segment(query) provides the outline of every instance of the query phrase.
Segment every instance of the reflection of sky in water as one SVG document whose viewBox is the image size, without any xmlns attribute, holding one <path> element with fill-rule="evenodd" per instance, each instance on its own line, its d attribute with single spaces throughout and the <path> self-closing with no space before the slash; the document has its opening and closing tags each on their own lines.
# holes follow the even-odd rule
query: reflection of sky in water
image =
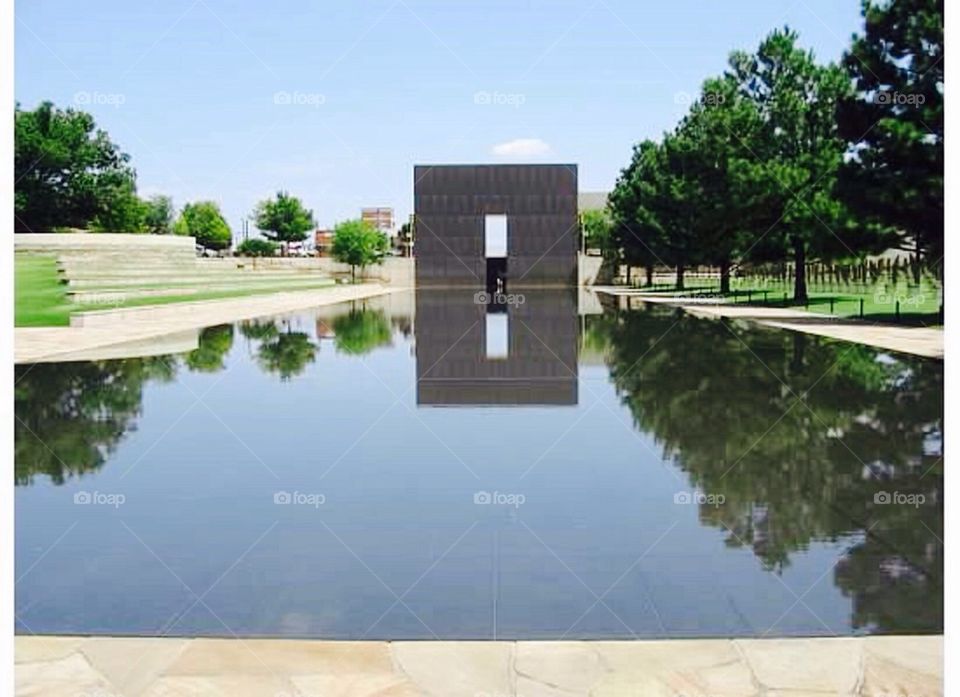
<svg viewBox="0 0 960 697">
<path fill-rule="evenodd" d="M 656 420 L 677 406 L 665 395 L 651 396 L 658 433 L 639 428 L 625 391 L 614 387 L 610 372 L 625 375 L 634 355 L 661 362 L 671 354 L 628 345 L 614 333 L 577 339 L 602 344 L 613 369 L 593 359 L 575 366 L 575 404 L 438 408 L 417 405 L 417 353 L 426 349 L 395 297 L 383 314 L 326 309 L 262 326 L 212 334 L 205 353 L 167 359 L 175 378 L 129 380 L 126 429 L 119 439 L 103 437 L 104 462 L 55 486 L 45 473 L 22 478 L 24 463 L 47 461 L 18 428 L 17 548 L 17 631 L 137 634 L 251 634 L 372 638 L 612 637 L 698 635 L 803 635 L 897 630 L 938 631 L 942 622 L 942 546 L 924 527 L 942 537 L 942 508 L 871 507 L 876 479 L 865 468 L 907 491 L 941 487 L 942 468 L 922 481 L 884 452 L 901 447 L 917 461 L 940 454 L 939 430 L 919 439 L 916 448 L 855 429 L 856 417 L 840 429 L 868 466 L 835 449 L 836 472 L 825 472 L 822 492 L 805 500 L 804 467 L 823 467 L 819 461 L 769 460 L 773 477 L 739 477 L 739 467 L 755 467 L 749 456 L 726 478 L 716 479 L 697 458 L 698 449 L 727 436 L 728 419 L 707 430 L 690 421 L 697 433 L 665 457 L 665 441 L 676 424 Z M 53 450 L 83 455 L 74 435 L 45 408 L 18 402 L 18 415 L 45 435 Z M 39 365 L 21 379 L 51 404 L 55 388 L 83 364 Z M 826 378 L 818 417 L 827 420 L 855 405 Z M 704 482 L 721 482 L 726 505 L 675 504 L 677 492 L 712 491 Z M 665 334 L 663 347 L 682 357 L 705 322 Z M 551 355 L 516 335 L 534 368 L 540 390 Z M 120 507 L 73 504 L 76 492 L 123 493 Z M 742 378 L 755 394 L 781 391 L 773 375 L 750 383 L 758 373 Z M 467 351 L 444 365 L 456 374 L 478 376 Z M 682 402 L 683 410 L 710 409 L 706 392 Z M 273 503 L 279 491 L 303 503 L 322 493 L 323 505 Z M 810 337 L 803 360 L 816 363 L 821 340 Z M 872 421 L 883 420 L 891 400 L 877 396 Z M 773 429 L 773 438 L 789 438 L 793 423 L 788 417 Z M 477 356 L 486 348 L 482 335 L 469 336 Z M 476 492 L 491 493 L 491 504 L 474 504 Z M 788 561 L 766 563 L 782 545 Z M 94 422 L 109 411 L 90 403 Z M 779 415 L 770 407 L 764 429 Z M 111 392 L 113 414 L 121 406 Z M 479 312 L 471 303 L 460 314 Z"/>
</svg>

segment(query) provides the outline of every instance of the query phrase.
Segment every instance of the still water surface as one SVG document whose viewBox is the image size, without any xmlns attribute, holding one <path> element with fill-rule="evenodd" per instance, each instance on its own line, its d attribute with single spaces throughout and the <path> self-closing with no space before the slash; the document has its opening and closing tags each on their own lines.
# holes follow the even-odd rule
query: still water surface
<svg viewBox="0 0 960 697">
<path fill-rule="evenodd" d="M 344 638 L 611 638 L 736 635 L 769 636 L 943 631 L 942 364 L 810 336 L 695 318 L 660 307 L 615 308 L 565 292 L 526 293 L 521 304 L 491 308 L 476 303 L 473 293 L 424 292 L 205 329 L 193 350 L 153 357 L 16 367 L 16 604 L 18 632 L 168 635 L 254 635 Z"/>
</svg>

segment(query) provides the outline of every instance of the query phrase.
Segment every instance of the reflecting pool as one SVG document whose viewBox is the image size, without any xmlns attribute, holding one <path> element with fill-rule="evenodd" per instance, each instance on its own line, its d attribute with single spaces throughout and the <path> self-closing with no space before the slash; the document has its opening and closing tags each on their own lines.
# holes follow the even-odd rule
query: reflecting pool
<svg viewBox="0 0 960 697">
<path fill-rule="evenodd" d="M 495 299 L 465 291 L 422 291 L 204 329 L 182 352 L 150 357 L 28 365 L 16 367 L 16 608 L 18 633 L 481 639 L 766 636 L 942 632 L 943 621 L 943 363 L 744 323 L 700 319 L 660 306 L 618 307 L 615 299 L 563 291 L 528 292 Z"/>
</svg>

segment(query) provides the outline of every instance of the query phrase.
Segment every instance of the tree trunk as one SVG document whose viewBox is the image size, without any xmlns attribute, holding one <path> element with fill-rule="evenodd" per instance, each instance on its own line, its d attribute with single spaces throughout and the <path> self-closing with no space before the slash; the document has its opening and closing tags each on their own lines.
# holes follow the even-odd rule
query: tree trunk
<svg viewBox="0 0 960 697">
<path fill-rule="evenodd" d="M 653 284 L 653 277 L 654 269 L 653 265 L 648 265 L 645 267 L 646 277 L 646 286 L 650 288 Z"/>
<path fill-rule="evenodd" d="M 914 278 L 915 285 L 919 285 L 921 273 L 921 256 L 922 252 L 919 234 L 915 234 L 915 255 Z"/>
<path fill-rule="evenodd" d="M 684 275 L 685 267 L 682 265 L 678 265 L 676 269 L 676 290 L 680 291 L 684 289 Z"/>
<path fill-rule="evenodd" d="M 730 261 L 723 261 L 720 266 L 720 290 L 721 294 L 728 294 L 730 291 Z"/>
<path fill-rule="evenodd" d="M 353 265 L 351 265 L 351 283 L 355 285 L 356 279 L 356 274 L 355 269 L 357 268 Z"/>
<path fill-rule="evenodd" d="M 626 266 L 626 285 L 629 286 L 631 285 L 631 265 L 629 262 Z"/>
<path fill-rule="evenodd" d="M 805 361 L 805 353 L 807 342 L 807 335 L 803 332 L 793 332 L 793 351 L 791 363 L 791 368 L 795 374 L 802 374 Z"/>
<path fill-rule="evenodd" d="M 805 244 L 803 240 L 795 236 L 792 240 L 794 255 L 794 301 L 798 303 L 805 302 L 808 298 L 807 294 L 806 273 Z"/>
</svg>

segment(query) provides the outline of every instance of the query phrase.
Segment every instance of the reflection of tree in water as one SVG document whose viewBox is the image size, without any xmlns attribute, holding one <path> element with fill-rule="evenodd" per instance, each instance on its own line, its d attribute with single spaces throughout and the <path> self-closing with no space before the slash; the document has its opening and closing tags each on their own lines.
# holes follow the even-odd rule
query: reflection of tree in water
<svg viewBox="0 0 960 697">
<path fill-rule="evenodd" d="M 247 322 L 241 325 L 240 330 L 245 337 L 258 343 L 255 354 L 259 366 L 266 372 L 278 374 L 283 381 L 302 373 L 308 364 L 314 362 L 318 346 L 310 340 L 309 335 L 303 332 L 295 331 L 288 325 L 278 322 L 261 320 Z"/>
<path fill-rule="evenodd" d="M 233 344 L 234 325 L 220 325 L 205 329 L 199 334 L 199 347 L 180 356 L 145 357 L 120 360 L 39 364 L 15 367 L 15 482 L 21 485 L 31 483 L 36 475 L 47 475 L 56 484 L 100 468 L 124 435 L 135 428 L 140 411 L 144 387 L 149 380 L 169 381 L 174 379 L 181 364 L 193 372 L 219 372 L 226 367 L 225 359 Z M 244 323 L 239 329 L 244 336 L 258 342 L 257 362 L 266 372 L 278 373 L 283 380 L 298 374 L 314 359 L 317 348 L 304 333 L 281 328 L 273 321 Z"/>
<path fill-rule="evenodd" d="M 922 360 L 899 361 L 868 347 L 834 342 L 796 333 L 754 329 L 653 309 L 603 317 L 591 323 L 590 331 L 609 340 L 612 379 L 639 428 L 650 433 L 702 491 L 725 496 L 725 505 L 701 507 L 703 522 L 726 529 L 730 546 L 749 545 L 766 568 L 781 569 L 795 551 L 806 549 L 812 540 L 856 540 L 836 571 L 836 583 L 855 599 L 853 625 L 878 630 L 939 631 L 942 626 L 942 402 L 942 363 Z M 876 494 L 893 492 L 924 495 L 926 504 L 918 507 L 874 503 Z"/>
<path fill-rule="evenodd" d="M 53 363 L 15 367 L 15 483 L 30 484 L 36 475 L 47 475 L 55 484 L 62 484 L 67 479 L 99 468 L 124 434 L 135 427 L 134 419 L 139 415 L 144 384 L 149 380 L 170 381 L 176 373 L 176 363 L 165 356 L 135 359 L 91 362 Z"/>
<path fill-rule="evenodd" d="M 391 333 L 390 324 L 382 310 L 352 308 L 347 314 L 336 316 L 332 321 L 332 328 L 335 334 L 335 344 L 338 350 L 351 354 L 365 354 L 380 346 L 391 345 Z"/>
<path fill-rule="evenodd" d="M 185 355 L 184 362 L 191 371 L 213 373 L 225 369 L 225 357 L 233 345 L 234 329 L 233 324 L 226 324 L 203 329 L 199 336 L 199 347 Z"/>
</svg>

